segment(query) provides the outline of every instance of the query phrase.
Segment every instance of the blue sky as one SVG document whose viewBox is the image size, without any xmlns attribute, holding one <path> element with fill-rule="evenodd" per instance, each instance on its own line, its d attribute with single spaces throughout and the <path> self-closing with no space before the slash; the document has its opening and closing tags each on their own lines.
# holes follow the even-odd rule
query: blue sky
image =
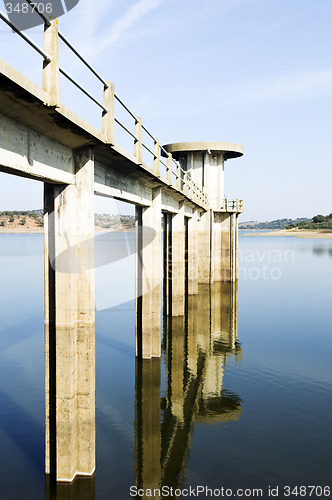
<svg viewBox="0 0 332 500">
<path fill-rule="evenodd" d="M 79 5 L 59 19 L 59 28 L 104 77 L 114 83 L 117 93 L 161 143 L 201 140 L 216 140 L 243 144 L 245 153 L 244 157 L 226 162 L 225 192 L 228 197 L 245 199 L 245 211 L 241 220 L 267 220 L 286 217 L 294 218 L 332 213 L 331 194 L 332 177 L 331 170 L 332 62 L 331 0 L 248 0 L 95 0 L 80 0 Z M 42 184 L 0 174 L 0 210 L 11 209 L 42 208 Z M 37 83 L 41 84 L 41 59 L 15 35 L 1 26 L 0 41 L 2 58 Z M 68 84 L 62 83 L 61 94 L 63 103 L 99 127 L 99 111 Z M 101 99 L 103 89 L 67 52 L 61 49 L 60 64 Z M 42 44 L 41 29 L 35 28 L 26 32 Z M 111 202 L 96 201 L 96 211 L 108 211 Z"/>
</svg>

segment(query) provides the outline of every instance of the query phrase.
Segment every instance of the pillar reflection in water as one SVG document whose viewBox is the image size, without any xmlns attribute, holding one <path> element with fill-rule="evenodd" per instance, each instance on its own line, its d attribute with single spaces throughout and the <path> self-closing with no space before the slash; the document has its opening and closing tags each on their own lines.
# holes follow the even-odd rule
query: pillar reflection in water
<svg viewBox="0 0 332 500">
<path fill-rule="evenodd" d="M 45 486 L 45 500 L 95 500 L 95 476 L 87 477 L 78 476 L 72 483 L 57 483 L 53 481 L 50 475 L 46 475 Z"/>
<path fill-rule="evenodd" d="M 240 397 L 224 388 L 223 381 L 224 368 L 228 357 L 235 356 L 236 362 L 241 356 L 241 348 L 237 340 L 237 283 L 215 283 L 210 286 L 205 284 L 199 285 L 198 294 L 187 296 L 185 316 L 164 316 L 164 337 L 163 346 L 166 368 L 166 387 L 161 398 L 160 381 L 160 360 L 137 360 L 136 369 L 136 417 L 135 421 L 136 443 L 136 481 L 138 487 L 146 489 L 159 488 L 163 485 L 181 487 L 185 480 L 187 459 L 191 446 L 191 436 L 196 422 L 211 424 L 239 419 L 241 415 L 241 401 Z"/>
</svg>

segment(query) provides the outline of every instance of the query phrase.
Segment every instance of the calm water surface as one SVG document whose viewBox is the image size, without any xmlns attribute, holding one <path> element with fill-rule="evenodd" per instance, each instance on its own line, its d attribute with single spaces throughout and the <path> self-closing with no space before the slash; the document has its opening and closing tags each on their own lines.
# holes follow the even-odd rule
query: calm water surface
<svg viewBox="0 0 332 500">
<path fill-rule="evenodd" d="M 269 486 L 332 485 L 332 368 L 331 363 L 332 347 L 331 314 L 332 292 L 332 240 L 311 240 L 288 237 L 240 237 L 240 276 L 238 289 L 227 284 L 211 287 L 200 286 L 198 296 L 188 297 L 186 317 L 164 321 L 163 359 L 142 363 L 135 361 L 134 265 L 133 255 L 96 269 L 96 398 L 97 472 L 92 480 L 76 481 L 72 487 L 60 487 L 56 492 L 45 482 L 44 467 L 43 252 L 43 235 L 30 235 L 0 234 L 0 500 L 73 499 L 77 500 L 128 499 L 130 486 L 155 487 L 159 484 L 182 488 L 199 485 L 215 488 L 262 488 L 266 499 Z M 115 235 L 114 246 L 124 244 Z"/>
</svg>

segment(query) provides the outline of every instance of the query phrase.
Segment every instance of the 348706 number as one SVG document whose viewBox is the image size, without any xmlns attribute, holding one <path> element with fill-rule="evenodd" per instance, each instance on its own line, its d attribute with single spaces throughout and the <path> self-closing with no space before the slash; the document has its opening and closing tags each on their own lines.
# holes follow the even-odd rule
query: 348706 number
<svg viewBox="0 0 332 500">
<path fill-rule="evenodd" d="M 41 13 L 52 14 L 53 8 L 52 3 L 49 3 L 51 2 L 45 4 L 41 3 L 30 3 L 32 4 L 24 3 L 21 4 L 19 3 L 13 4 L 15 3 L 7 2 L 9 3 L 5 3 L 6 10 L 8 14 L 16 13 L 20 14 L 29 14 L 33 13 L 35 9 L 39 11 Z"/>
<path fill-rule="evenodd" d="M 331 488 L 328 486 L 298 486 L 292 487 L 288 486 L 284 486 L 283 491 L 285 497 L 292 496 L 298 496 L 303 497 L 307 496 L 312 497 L 310 496 L 317 497 L 329 497 L 331 494 Z"/>
</svg>

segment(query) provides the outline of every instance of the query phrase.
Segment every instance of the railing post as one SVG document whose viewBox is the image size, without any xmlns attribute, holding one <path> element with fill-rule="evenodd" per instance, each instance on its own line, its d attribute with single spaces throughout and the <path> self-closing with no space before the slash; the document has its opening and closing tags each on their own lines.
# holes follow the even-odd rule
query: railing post
<svg viewBox="0 0 332 500">
<path fill-rule="evenodd" d="M 181 173 L 180 166 L 181 165 L 177 164 L 176 169 L 176 188 L 179 190 L 181 190 Z"/>
<path fill-rule="evenodd" d="M 115 101 L 114 96 L 114 86 L 112 82 L 107 81 L 108 87 L 104 87 L 103 102 L 104 106 L 107 108 L 107 112 L 104 111 L 102 115 L 102 133 L 107 144 L 115 145 L 115 124 L 114 115 L 115 117 L 114 105 Z"/>
<path fill-rule="evenodd" d="M 136 138 L 134 144 L 134 154 L 137 159 L 139 165 L 142 165 L 142 129 L 141 118 L 137 116 L 135 124 L 135 134 Z"/>
<path fill-rule="evenodd" d="M 189 190 L 188 179 L 188 175 L 186 171 L 184 174 L 184 188 L 183 190 L 186 196 L 187 195 L 188 197 Z"/>
<path fill-rule="evenodd" d="M 154 159 L 153 166 L 154 174 L 158 177 L 160 177 L 160 144 L 158 139 L 156 139 L 154 143 Z"/>
<path fill-rule="evenodd" d="M 170 152 L 167 158 L 167 168 L 166 179 L 169 184 L 172 185 L 172 170 L 173 160 L 172 155 Z"/>
<path fill-rule="evenodd" d="M 56 19 L 49 24 L 44 24 L 44 51 L 51 56 L 51 61 L 44 60 L 43 65 L 43 90 L 49 95 L 49 105 L 56 106 L 60 104 L 60 85 L 59 62 L 58 39 L 58 24 Z"/>
<path fill-rule="evenodd" d="M 228 198 L 225 198 L 225 210 L 227 213 L 228 209 Z"/>
</svg>

